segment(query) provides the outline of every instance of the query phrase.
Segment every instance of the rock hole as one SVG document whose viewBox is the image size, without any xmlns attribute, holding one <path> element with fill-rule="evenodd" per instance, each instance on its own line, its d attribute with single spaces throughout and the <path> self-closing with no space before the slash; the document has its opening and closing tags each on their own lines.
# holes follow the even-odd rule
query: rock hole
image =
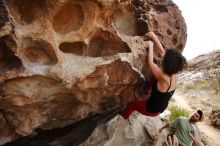
<svg viewBox="0 0 220 146">
<path fill-rule="evenodd" d="M 27 43 L 30 44 L 29 46 L 24 49 L 24 54 L 23 52 L 24 60 L 26 60 L 27 62 L 34 63 L 35 63 L 47 65 L 53 65 L 57 63 L 58 61 L 58 60 L 52 46 L 48 43 L 42 40 L 35 41 L 29 40 L 31 42 Z"/>
<path fill-rule="evenodd" d="M 131 52 L 131 51 L 127 44 L 121 40 L 118 36 L 114 35 L 111 33 L 106 31 L 98 30 L 97 29 L 92 35 L 87 52 L 87 55 L 93 57 L 110 56 L 114 55 L 118 53 L 127 53 Z"/>
<path fill-rule="evenodd" d="M 138 33 L 136 20 L 135 13 L 134 9 L 130 8 L 125 8 L 127 9 L 119 9 L 116 13 L 114 17 L 113 24 L 114 22 L 114 25 L 118 31 L 122 34 L 130 36 L 134 36 Z"/>
<path fill-rule="evenodd" d="M 171 30 L 169 29 L 167 29 L 167 33 L 168 35 L 172 35 L 173 34 Z"/>
<path fill-rule="evenodd" d="M 147 20 L 148 19 L 146 15 L 144 14 L 140 16 L 142 17 L 141 18 L 145 20 Z"/>
<path fill-rule="evenodd" d="M 8 70 L 19 68 L 22 66 L 21 60 L 16 56 L 15 55 L 13 51 L 12 52 L 11 48 L 9 48 L 4 40 L 4 38 L 3 36 L 0 40 L 0 66 L 1 70 L 0 68 L 0 73 L 2 73 Z"/>
<path fill-rule="evenodd" d="M 139 7 L 144 8 L 144 2 L 139 0 L 132 0 L 132 5 L 133 3 L 134 7 L 138 8 Z"/>
<path fill-rule="evenodd" d="M 11 0 L 7 2 L 9 3 L 8 4 L 10 12 L 13 16 L 18 22 L 24 22 L 28 24 L 32 23 L 35 19 L 46 13 L 51 4 L 51 1 L 49 0 L 45 0 L 41 1 L 37 0 Z"/>
<path fill-rule="evenodd" d="M 117 11 L 114 17 L 114 21 L 113 22 L 117 30 L 122 34 L 130 36 L 141 36 L 146 35 L 144 34 L 148 32 L 148 24 L 143 20 L 148 18 L 145 17 L 147 16 L 143 16 L 144 18 L 142 19 L 142 15 L 145 15 L 146 11 L 142 9 L 142 6 L 140 9 L 136 9 L 132 7 L 127 6 L 127 7 L 122 9 L 122 8 Z"/>
<path fill-rule="evenodd" d="M 157 4 L 158 5 L 151 5 L 155 7 L 153 8 L 157 9 L 155 10 L 162 13 L 168 13 L 167 5 L 163 5 Z"/>
<path fill-rule="evenodd" d="M 62 6 L 62 7 L 56 14 L 54 17 L 52 22 L 54 30 L 58 33 L 63 34 L 64 34 L 71 31 L 75 31 L 79 29 L 81 27 L 84 20 L 84 14 L 82 6 L 79 4 L 75 4 L 73 3 L 69 4 L 69 3 Z"/>
<path fill-rule="evenodd" d="M 138 35 L 143 36 L 147 33 L 149 29 L 148 26 L 148 25 L 145 20 L 141 19 L 137 19 Z"/>
<path fill-rule="evenodd" d="M 85 43 L 81 42 L 73 42 L 75 43 L 68 42 L 64 42 L 60 44 L 59 48 L 62 52 L 66 53 L 70 53 L 82 56 L 86 47 L 87 47 Z"/>
</svg>

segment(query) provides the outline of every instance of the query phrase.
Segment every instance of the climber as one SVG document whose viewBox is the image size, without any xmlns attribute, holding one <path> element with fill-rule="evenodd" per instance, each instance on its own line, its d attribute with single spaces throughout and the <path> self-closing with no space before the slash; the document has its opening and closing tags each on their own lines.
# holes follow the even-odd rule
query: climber
<svg viewBox="0 0 220 146">
<path fill-rule="evenodd" d="M 174 134 L 178 139 L 180 145 L 185 146 L 191 146 L 192 144 L 198 146 L 203 146 L 205 145 L 201 142 L 200 133 L 198 128 L 196 125 L 197 122 L 201 122 L 203 120 L 204 116 L 203 111 L 199 110 L 198 110 L 192 114 L 189 118 L 185 117 L 179 117 L 173 121 L 172 121 L 161 128 L 160 127 L 159 132 L 163 132 L 161 131 L 166 128 L 171 128 L 172 132 L 173 130 L 172 134 Z"/>
<path fill-rule="evenodd" d="M 173 49 L 167 49 L 167 51 L 165 51 L 162 45 L 157 37 L 153 32 L 149 32 L 148 34 L 147 32 L 147 37 L 151 39 L 153 41 L 148 41 L 146 42 L 148 46 L 149 50 L 148 51 L 148 67 L 153 76 L 156 78 L 156 82 L 152 85 L 152 91 L 151 95 L 149 99 L 144 99 L 140 100 L 140 99 L 133 101 L 127 105 L 126 109 L 123 111 L 122 116 L 126 119 L 134 112 L 132 111 L 137 111 L 144 115 L 149 116 L 156 116 L 163 112 L 167 107 L 168 103 L 176 88 L 177 80 L 177 73 L 182 70 L 184 66 L 186 63 L 186 59 L 178 52 Z M 159 55 L 163 58 L 162 63 L 162 68 L 161 68 L 153 61 L 154 47 L 154 43 L 155 45 L 155 52 L 159 53 Z"/>
</svg>

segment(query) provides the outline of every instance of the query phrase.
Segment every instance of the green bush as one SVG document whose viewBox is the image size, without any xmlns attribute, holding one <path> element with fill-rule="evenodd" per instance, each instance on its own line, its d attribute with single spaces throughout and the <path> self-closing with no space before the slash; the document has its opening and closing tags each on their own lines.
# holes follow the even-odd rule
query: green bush
<svg viewBox="0 0 220 146">
<path fill-rule="evenodd" d="M 176 106 L 171 106 L 169 109 L 171 113 L 168 118 L 169 121 L 172 121 L 181 116 L 188 117 L 189 117 L 189 111 L 185 109 L 175 105 Z"/>
</svg>

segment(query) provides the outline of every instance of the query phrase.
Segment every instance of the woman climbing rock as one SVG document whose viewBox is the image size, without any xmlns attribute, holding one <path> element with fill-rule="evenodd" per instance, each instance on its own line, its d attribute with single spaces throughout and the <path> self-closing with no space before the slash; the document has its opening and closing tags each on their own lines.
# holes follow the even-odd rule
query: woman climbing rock
<svg viewBox="0 0 220 146">
<path fill-rule="evenodd" d="M 178 52 L 173 49 L 168 49 L 165 51 L 162 45 L 157 37 L 154 33 L 155 32 L 149 32 L 146 36 L 152 40 L 153 41 L 147 41 L 148 49 L 148 67 L 153 76 L 156 78 L 156 82 L 152 84 L 152 92 L 150 97 L 147 101 L 147 99 L 140 100 L 136 100 L 128 104 L 125 110 L 123 111 L 122 116 L 126 119 L 134 112 L 132 111 L 137 111 L 144 115 L 149 116 L 156 116 L 163 112 L 167 107 L 168 103 L 174 92 L 176 88 L 177 82 L 177 73 L 183 69 L 185 64 L 186 64 L 186 60 L 184 56 L 182 56 L 182 54 Z M 155 63 L 154 62 L 154 43 L 155 45 L 155 52 L 159 53 L 159 55 L 163 58 L 161 66 L 161 68 Z"/>
</svg>

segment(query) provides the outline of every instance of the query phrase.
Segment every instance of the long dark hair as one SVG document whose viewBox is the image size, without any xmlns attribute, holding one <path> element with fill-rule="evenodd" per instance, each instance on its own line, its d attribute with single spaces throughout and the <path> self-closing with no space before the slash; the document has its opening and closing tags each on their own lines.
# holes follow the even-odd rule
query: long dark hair
<svg viewBox="0 0 220 146">
<path fill-rule="evenodd" d="M 167 74 L 170 75 L 178 73 L 178 72 L 183 70 L 184 66 L 188 63 L 187 62 L 185 58 L 182 54 L 177 51 L 173 49 L 168 49 L 165 54 L 162 62 L 163 71 Z"/>
</svg>

